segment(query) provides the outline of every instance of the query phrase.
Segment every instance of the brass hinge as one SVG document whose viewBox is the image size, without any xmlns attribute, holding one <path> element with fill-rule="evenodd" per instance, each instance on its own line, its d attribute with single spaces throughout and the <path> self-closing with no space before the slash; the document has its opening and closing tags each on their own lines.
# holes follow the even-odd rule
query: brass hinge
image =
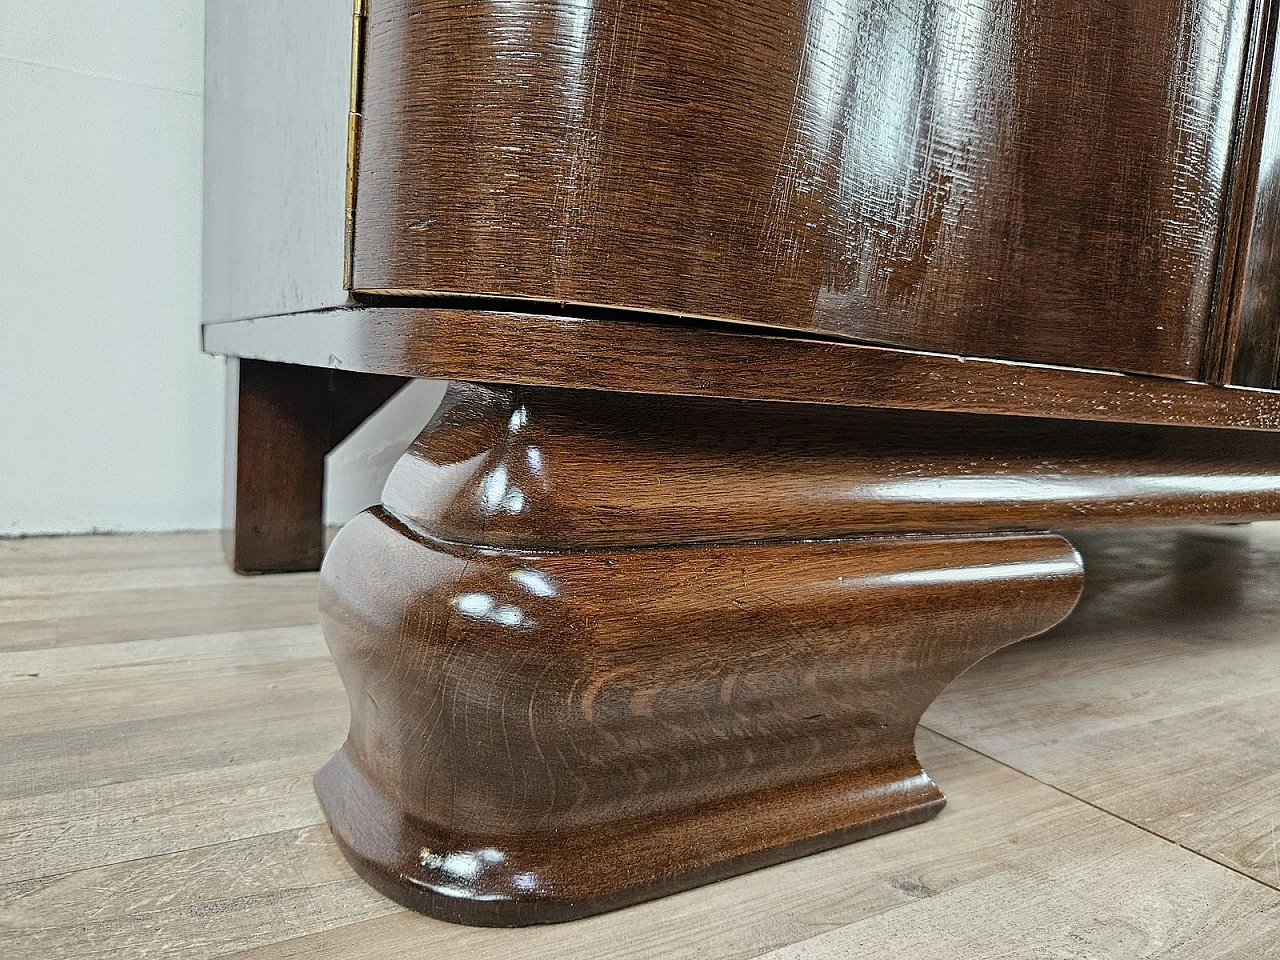
<svg viewBox="0 0 1280 960">
<path fill-rule="evenodd" d="M 349 290 L 353 288 L 355 215 L 356 193 L 362 119 L 362 105 L 365 43 L 367 22 L 368 0 L 354 0 L 353 6 L 351 52 L 351 73 L 347 139 L 347 158 L 344 235 L 344 287 Z"/>
</svg>

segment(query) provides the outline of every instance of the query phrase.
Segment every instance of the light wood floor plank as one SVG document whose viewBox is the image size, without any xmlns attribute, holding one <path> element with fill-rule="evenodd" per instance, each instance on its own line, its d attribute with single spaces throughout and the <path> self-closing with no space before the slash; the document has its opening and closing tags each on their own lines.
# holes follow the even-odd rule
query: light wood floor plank
<svg viewBox="0 0 1280 960">
<path fill-rule="evenodd" d="M 121 590 L 55 593 L 34 597 L 18 596 L 0 599 L 0 650 L 35 649 L 250 630 L 318 623 L 316 582 L 313 574 L 283 577 L 289 582 L 277 585 L 262 577 L 242 583 L 217 583 Z"/>
<path fill-rule="evenodd" d="M 466 929 L 403 913 L 239 954 L 240 960 L 317 960 L 336 956 L 356 960 L 396 960 L 408 956 L 458 955 L 483 960 L 520 956 L 529 960 L 662 957 L 683 960 L 736 960 L 840 930 L 857 931 L 873 918 L 899 918 L 876 944 L 875 957 L 951 956 L 948 952 L 916 953 L 912 935 L 921 915 L 960 909 L 948 922 L 993 928 L 1025 949 L 1012 956 L 1132 957 L 1126 942 L 1098 940 L 1107 951 L 1057 954 L 1048 951 L 1068 929 L 1083 937 L 1097 926 L 1102 896 L 1065 898 L 1053 923 L 1042 931 L 1022 923 L 1023 910 L 1038 923 L 1057 883 L 1083 883 L 1092 870 L 1099 888 L 1122 904 L 1101 910 L 1122 925 L 1142 915 L 1148 903 L 1168 903 L 1161 915 L 1145 921 L 1154 933 L 1193 946 L 1215 915 L 1203 898 L 1233 897 L 1231 910 L 1221 913 L 1222 931 L 1236 929 L 1235 943 L 1257 943 L 1280 936 L 1280 895 L 969 751 L 922 732 L 920 746 L 923 761 L 948 788 L 950 806 L 930 823 L 640 906 L 568 925 L 518 930 Z M 828 951 L 813 956 L 843 956 L 843 940 Z M 1163 956 L 1195 958 L 1196 952 L 1169 952 Z"/>
<path fill-rule="evenodd" d="M 257 761 L 0 802 L 0 883 L 44 877 L 320 824 L 323 819 L 310 782 L 315 770 L 329 757 L 327 751 Z"/>
<path fill-rule="evenodd" d="M 397 909 L 353 876 L 332 844 L 325 828 L 315 826 L 45 878 L 0 886 L 0 956 L 23 960 L 73 958 L 195 958 L 220 956 L 248 946 L 299 936 Z"/>
<path fill-rule="evenodd" d="M 81 570 L 139 569 L 148 567 L 216 563 L 221 554 L 221 531 L 195 531 L 163 534 L 118 534 L 0 538 L 0 576 L 46 571 L 59 574 Z"/>
<path fill-rule="evenodd" d="M 1260 881 L 1280 888 L 1280 524 L 1258 524 L 1247 527 L 1152 531 L 1079 537 L 1086 561 L 1086 594 L 1077 613 L 1055 632 L 1001 651 L 960 678 L 926 714 L 925 725 Z"/>
<path fill-rule="evenodd" d="M 107 536 L 0 540 L 0 650 L 18 650 L 241 631 L 318 623 L 316 575 L 307 573 L 255 578 L 236 577 L 222 560 L 219 534 L 202 533 L 155 536 Z"/>
<path fill-rule="evenodd" d="M 1275 957 L 1280 933 L 1280 895 L 1203 859 L 1189 858 L 1185 852 L 1151 837 L 1126 844 L 1108 833 L 1087 838 L 1073 853 L 1052 852 L 1031 870 L 1005 873 L 764 954 L 769 960 L 814 960 L 838 956 L 844 960 L 869 960 L 886 956 L 886 945 L 903 945 L 893 955 L 972 960 L 1024 960 L 1031 957 L 1074 958 L 1112 957 L 1202 960 L 1251 959 Z"/>
<path fill-rule="evenodd" d="M 310 790 L 310 775 L 345 734 L 348 706 L 315 624 L 315 576 L 235 578 L 222 568 L 217 534 L 0 541 L 0 958 L 22 960 L 70 957 L 390 958 L 448 956 L 518 958 L 978 957 L 1267 957 L 1280 954 L 1280 866 L 1276 841 L 1280 782 L 1280 526 L 1135 533 L 1088 538 L 1088 591 L 1078 617 L 1047 638 L 1014 647 L 964 676 L 925 719 L 950 739 L 921 730 L 920 754 L 951 800 L 936 821 L 578 924 L 507 931 L 442 924 L 401 910 L 360 882 L 337 854 Z"/>
<path fill-rule="evenodd" d="M 335 687 L 321 679 L 333 675 L 318 627 L 311 626 L 215 635 L 0 653 L 0 696 L 6 697 L 5 723 L 0 732 L 0 743 L 20 735 L 86 727 L 114 722 L 137 721 L 203 709 L 211 697 L 193 697 L 192 689 L 228 697 L 260 697 L 260 687 L 297 674 L 293 664 L 310 664 L 309 675 L 324 687 L 316 693 L 326 697 Z"/>
<path fill-rule="evenodd" d="M 170 691 L 158 714 L 149 716 L 141 700 L 138 717 L 128 717 L 118 704 L 105 719 L 90 718 L 83 727 L 52 723 L 50 729 L 0 737 L 0 799 L 30 797 L 225 766 L 263 758 L 313 754 L 337 748 L 345 731 L 345 704 L 331 664 L 319 659 L 281 664 Z"/>
</svg>

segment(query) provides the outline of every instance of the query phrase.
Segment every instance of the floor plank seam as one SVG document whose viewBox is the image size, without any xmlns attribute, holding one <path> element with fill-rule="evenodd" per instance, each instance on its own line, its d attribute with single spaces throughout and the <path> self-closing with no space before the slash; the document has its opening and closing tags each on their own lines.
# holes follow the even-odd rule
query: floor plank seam
<svg viewBox="0 0 1280 960">
<path fill-rule="evenodd" d="M 17 793 L 0 803 L 0 850 L 14 840 L 13 876 L 0 880 L 0 958 L 173 955 L 226 960 L 473 952 L 478 957 L 680 957 L 686 960 L 763 960 L 935 953 L 971 956 L 1076 955 L 1123 960 L 1145 953 L 1182 959 L 1277 957 L 1280 878 L 1276 697 L 1280 664 L 1280 522 L 1241 530 L 1080 535 L 1097 556 L 1090 595 L 1067 645 L 1026 645 L 1027 660 L 980 667 L 936 714 L 955 736 L 920 723 L 919 750 L 954 804 L 933 825 L 915 828 L 588 921 L 523 930 L 488 930 L 432 921 L 383 898 L 347 867 L 313 798 L 308 778 L 340 741 L 349 717 L 315 614 L 301 612 L 315 584 L 243 577 L 139 594 L 132 585 L 187 547 L 165 534 L 144 552 L 121 537 L 56 553 L 46 540 L 31 555 L 50 576 L 39 581 L 13 544 L 0 540 L 0 564 L 35 589 L 0 598 L 0 658 L 13 674 L 0 688 L 0 771 Z M 119 566 L 119 589 L 64 592 L 84 568 L 103 578 Z"/>
<path fill-rule="evenodd" d="M 325 824 L 324 818 L 320 817 L 314 822 L 263 833 L 159 852 L 140 857 L 109 861 L 53 873 L 23 877 L 11 878 L 0 883 L 0 889 L 18 884 L 40 883 L 46 881 L 56 881 L 80 874 L 102 869 L 143 863 L 177 855 L 207 850 L 212 850 L 229 845 L 305 831 Z M 326 843 L 332 843 L 332 839 L 326 839 Z M 352 871 L 351 878 L 356 876 Z"/>
<path fill-rule="evenodd" d="M 1157 831 L 1038 777 L 1031 773 L 935 729 L 921 724 L 922 728 L 939 737 L 1033 780 L 1054 791 L 1081 803 L 1107 816 L 1130 825 L 1158 839 L 1200 858 L 1224 868 L 1255 884 L 1280 893 L 1280 887 L 1255 877 L 1232 865 L 1186 845 Z"/>
</svg>

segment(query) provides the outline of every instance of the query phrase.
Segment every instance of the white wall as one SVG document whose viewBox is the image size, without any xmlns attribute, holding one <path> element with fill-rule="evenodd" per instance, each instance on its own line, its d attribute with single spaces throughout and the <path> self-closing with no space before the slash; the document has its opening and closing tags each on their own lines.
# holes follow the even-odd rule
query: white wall
<svg viewBox="0 0 1280 960">
<path fill-rule="evenodd" d="M 202 0 L 0 0 L 0 277 L 0 534 L 217 528 L 221 522 L 224 364 L 198 352 L 203 9 Z M 439 390 L 434 384 L 416 385 L 331 456 L 330 521 L 339 523 L 375 499 L 386 471 L 429 414 Z"/>
<path fill-rule="evenodd" d="M 327 465 L 326 515 L 329 524 L 344 523 L 365 508 L 379 501 L 382 487 L 395 462 L 422 429 L 442 399 L 446 383 L 439 381 L 418 380 L 411 383 L 330 454 Z"/>
</svg>

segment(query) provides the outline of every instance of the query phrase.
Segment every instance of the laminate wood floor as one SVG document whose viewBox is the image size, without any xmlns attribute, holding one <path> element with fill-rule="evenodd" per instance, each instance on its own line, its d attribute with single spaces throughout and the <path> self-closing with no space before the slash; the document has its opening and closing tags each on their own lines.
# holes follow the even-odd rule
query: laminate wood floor
<svg viewBox="0 0 1280 960">
<path fill-rule="evenodd" d="M 0 958 L 132 957 L 372 958 L 882 958 L 1280 958 L 1280 524 L 1099 534 L 1076 538 L 1086 556 L 1087 592 L 1078 612 L 1056 631 L 998 653 L 961 678 L 928 713 L 917 740 L 922 758 L 951 801 L 930 823 L 608 915 L 565 925 L 519 930 L 466 929 L 406 913 L 357 880 L 334 847 L 312 794 L 309 777 L 343 738 L 348 706 L 317 627 L 314 575 L 238 578 L 223 568 L 217 534 L 0 540 Z"/>
</svg>

